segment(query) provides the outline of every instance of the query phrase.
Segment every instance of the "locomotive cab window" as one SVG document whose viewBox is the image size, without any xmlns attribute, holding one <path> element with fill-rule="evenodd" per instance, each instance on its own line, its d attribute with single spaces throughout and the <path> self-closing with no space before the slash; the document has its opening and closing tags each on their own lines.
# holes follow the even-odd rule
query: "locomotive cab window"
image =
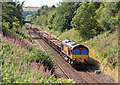
<svg viewBox="0 0 120 85">
<path fill-rule="evenodd" d="M 73 54 L 80 54 L 80 50 L 76 49 L 74 51 L 73 49 Z"/>
<path fill-rule="evenodd" d="M 83 55 L 87 55 L 88 54 L 88 50 L 81 50 L 81 54 Z"/>
</svg>

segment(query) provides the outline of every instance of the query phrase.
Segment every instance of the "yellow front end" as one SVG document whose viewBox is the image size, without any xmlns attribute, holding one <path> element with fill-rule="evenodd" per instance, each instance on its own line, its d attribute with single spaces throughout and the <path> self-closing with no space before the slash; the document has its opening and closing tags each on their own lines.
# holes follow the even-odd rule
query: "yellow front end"
<svg viewBox="0 0 120 85">
<path fill-rule="evenodd" d="M 78 63 L 82 62 L 80 63 L 84 63 L 86 59 L 87 62 L 88 60 L 88 55 L 72 55 L 72 60 L 76 60 Z"/>
</svg>

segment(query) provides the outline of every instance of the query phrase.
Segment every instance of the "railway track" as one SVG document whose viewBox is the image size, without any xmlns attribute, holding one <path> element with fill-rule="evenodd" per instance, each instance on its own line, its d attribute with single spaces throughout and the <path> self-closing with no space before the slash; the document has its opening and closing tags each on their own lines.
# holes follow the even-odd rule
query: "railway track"
<svg viewBox="0 0 120 85">
<path fill-rule="evenodd" d="M 67 75 L 67 74 L 61 66 L 59 65 L 55 59 L 53 59 L 53 62 L 56 63 L 59 68 L 65 76 L 66 78 L 71 79 L 71 77 Z M 44 50 L 48 52 L 48 50 L 46 49 L 48 49 L 43 42 L 39 42 L 36 40 L 33 41 L 39 45 L 37 46 L 39 46 Z M 33 33 L 33 31 L 28 29 L 26 30 L 30 30 L 26 32 L 29 32 L 30 36 L 32 37 L 36 37 L 35 36 L 30 34 L 31 33 Z M 57 78 L 59 78 L 58 76 Z"/>
<path fill-rule="evenodd" d="M 86 84 L 95 83 L 102 84 L 102 82 L 97 79 L 87 71 L 83 72 L 80 72 L 74 69 L 74 67 L 73 69 L 71 65 L 66 62 L 63 58 L 64 57 L 59 56 L 61 55 L 59 54 L 51 47 L 44 41 L 45 40 L 40 39 L 36 42 L 39 43 L 40 43 L 40 44 L 44 50 L 49 51 L 47 50 L 51 51 L 52 49 L 53 54 L 52 52 L 52 56 L 54 56 L 54 60 L 53 60 L 56 64 L 57 62 L 57 65 L 64 74 L 66 77 L 66 78 L 75 80 L 77 83 L 88 83 Z M 32 33 L 32 36 L 29 32 L 30 36 L 39 37 L 36 33 L 33 33 L 35 32 L 31 29 L 30 29 L 27 31 Z"/>
</svg>

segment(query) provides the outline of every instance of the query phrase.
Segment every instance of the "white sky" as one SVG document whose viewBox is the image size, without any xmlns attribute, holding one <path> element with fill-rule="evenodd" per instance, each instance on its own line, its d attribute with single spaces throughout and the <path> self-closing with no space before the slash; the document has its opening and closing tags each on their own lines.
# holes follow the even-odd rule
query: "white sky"
<svg viewBox="0 0 120 85">
<path fill-rule="evenodd" d="M 62 0 L 12 0 L 15 1 L 21 1 L 19 2 L 25 1 L 24 6 L 31 6 L 36 7 L 40 7 L 44 5 L 46 5 L 50 6 L 55 5 L 60 2 L 62 2 Z"/>
</svg>

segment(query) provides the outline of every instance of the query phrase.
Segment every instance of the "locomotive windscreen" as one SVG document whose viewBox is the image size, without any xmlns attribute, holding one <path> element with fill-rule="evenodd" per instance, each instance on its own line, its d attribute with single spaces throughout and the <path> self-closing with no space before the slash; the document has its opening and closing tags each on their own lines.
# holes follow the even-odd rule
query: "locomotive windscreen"
<svg viewBox="0 0 120 85">
<path fill-rule="evenodd" d="M 81 55 L 87 55 L 88 54 L 88 50 L 81 50 Z"/>
<path fill-rule="evenodd" d="M 73 54 L 80 54 L 80 50 L 76 49 L 73 51 Z"/>
</svg>

